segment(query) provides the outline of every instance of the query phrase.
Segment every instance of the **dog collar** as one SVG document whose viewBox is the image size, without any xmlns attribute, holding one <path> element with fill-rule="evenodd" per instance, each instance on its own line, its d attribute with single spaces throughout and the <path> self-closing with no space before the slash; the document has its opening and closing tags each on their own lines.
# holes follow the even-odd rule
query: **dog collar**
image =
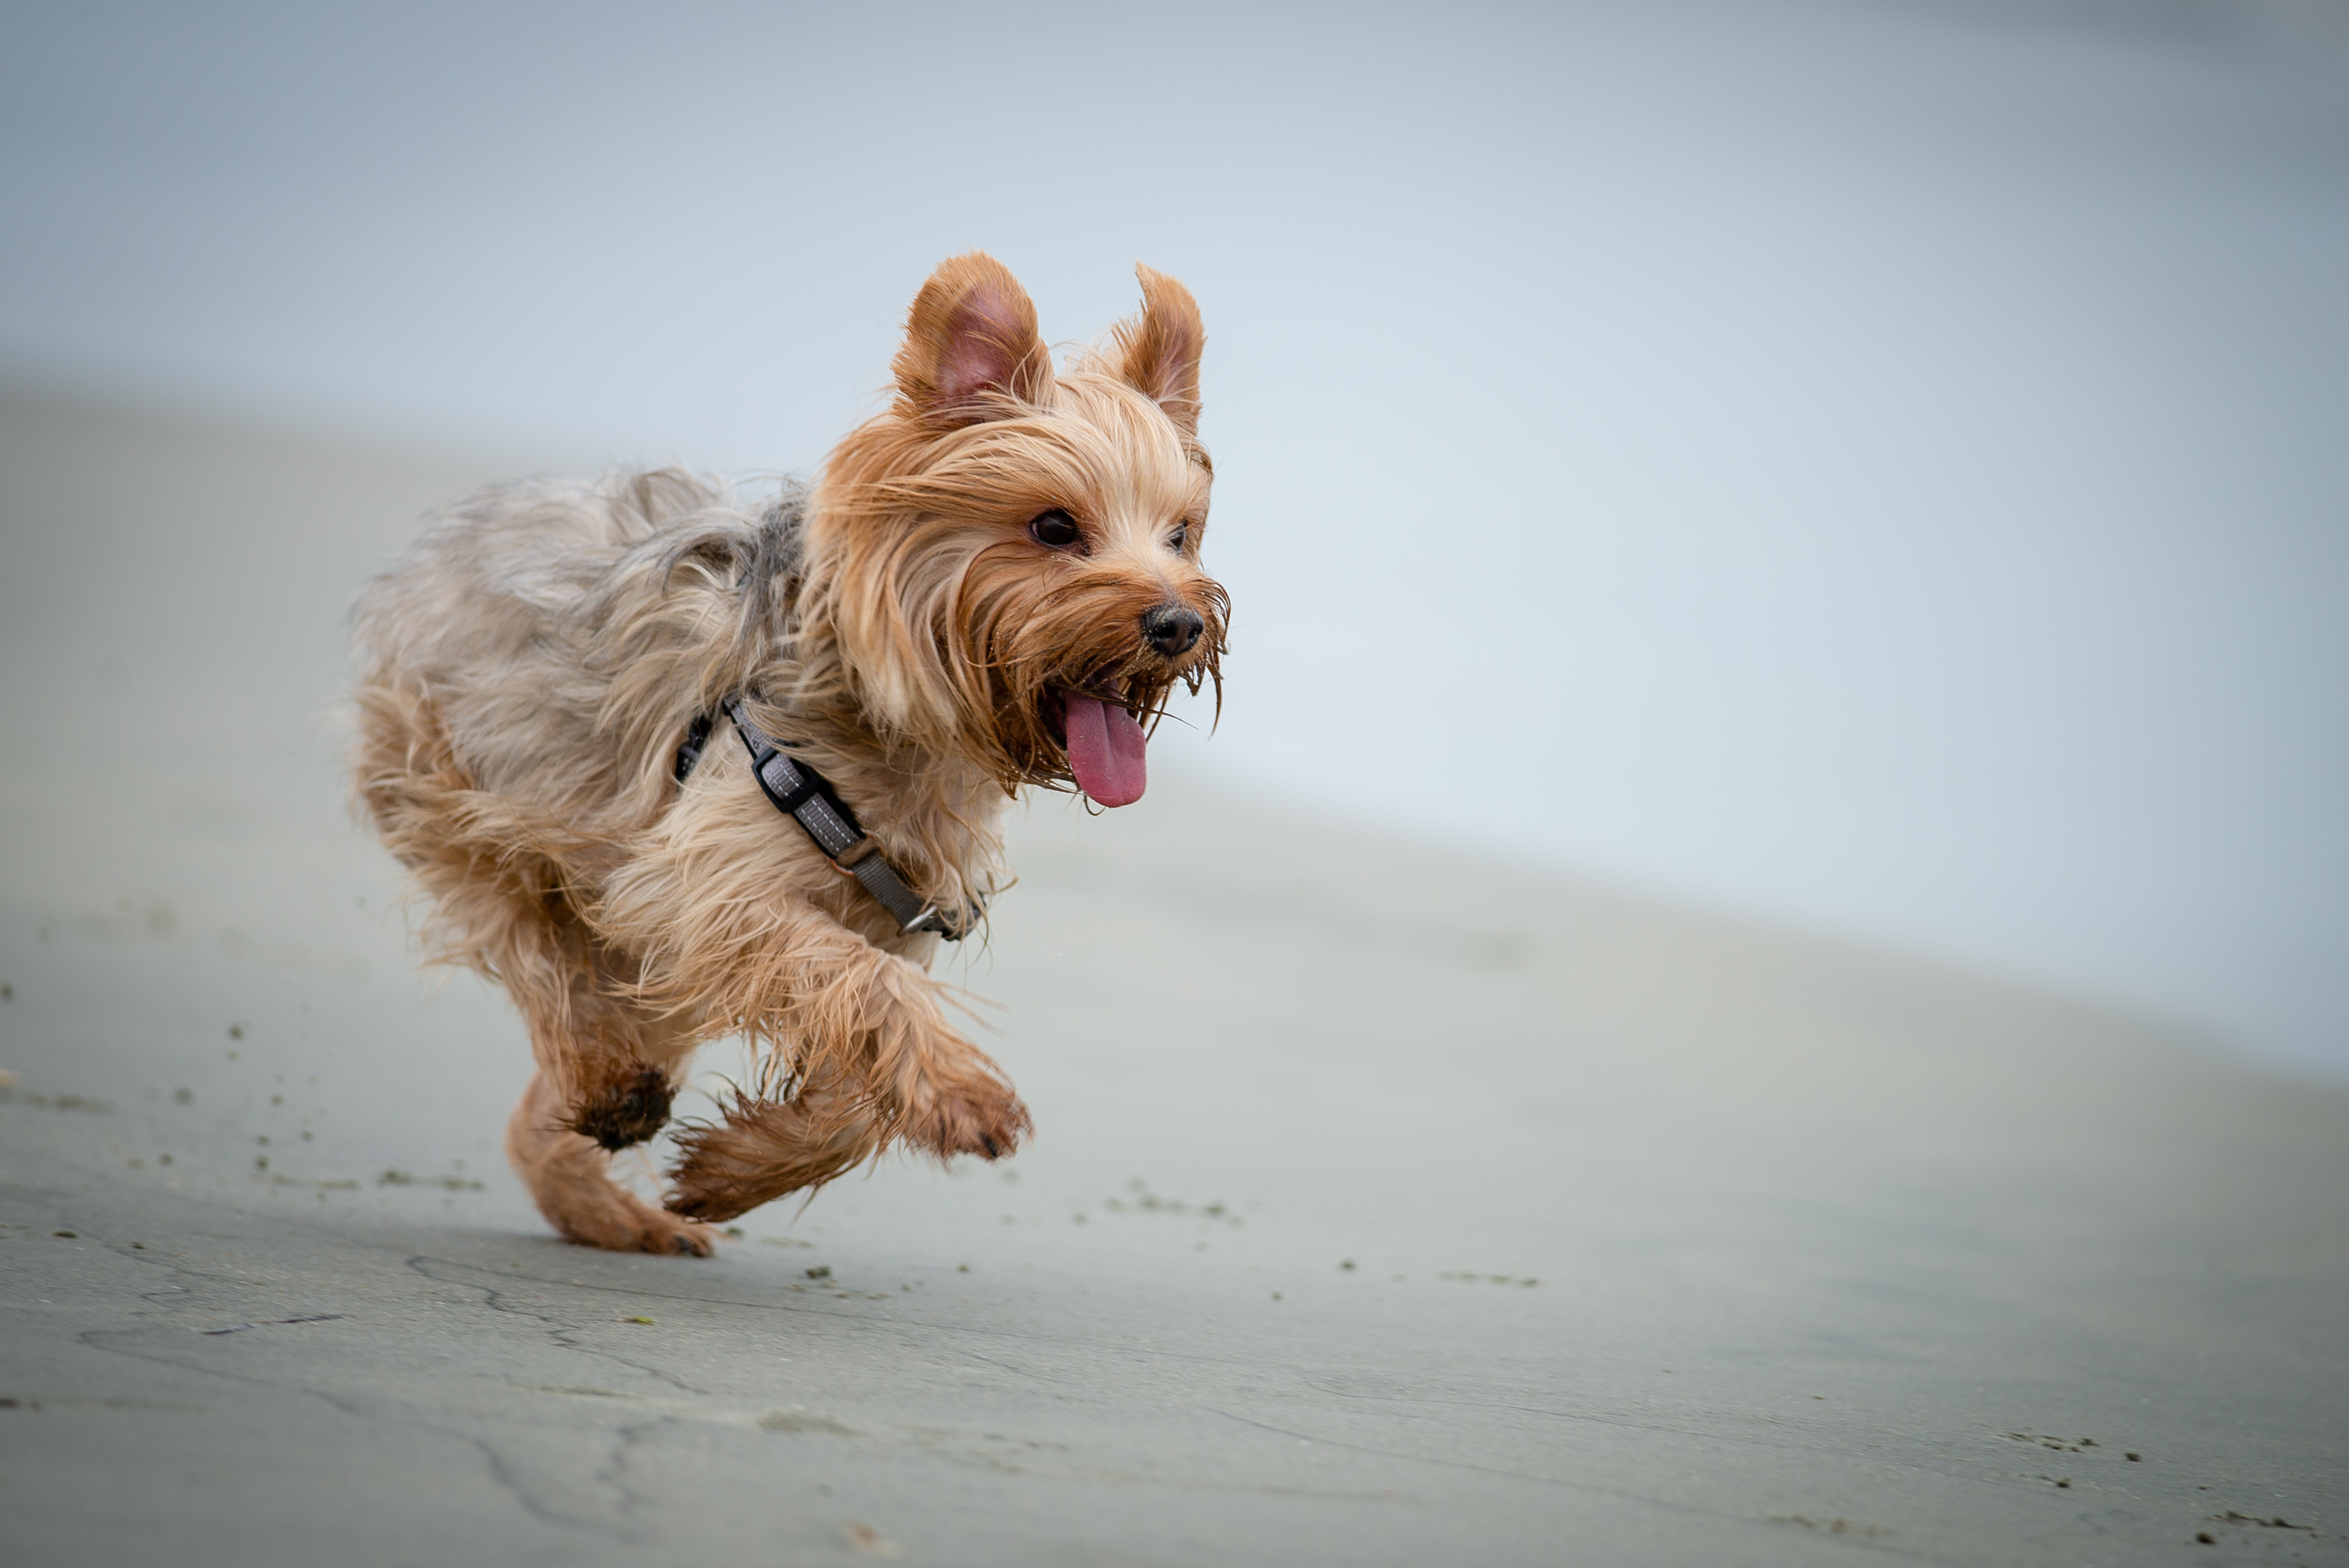
<svg viewBox="0 0 2349 1568">
<path fill-rule="evenodd" d="M 760 787 L 776 808 L 797 822 L 838 871 L 853 877 L 897 919 L 904 933 L 932 931 L 957 942 L 977 924 L 985 909 L 982 903 L 971 904 L 957 921 L 919 896 L 879 851 L 877 841 L 863 831 L 853 812 L 817 770 L 748 720 L 739 701 L 729 701 L 724 710 L 748 749 Z M 715 722 L 707 714 L 697 717 L 677 759 L 675 775 L 681 784 L 699 759 Z"/>
</svg>

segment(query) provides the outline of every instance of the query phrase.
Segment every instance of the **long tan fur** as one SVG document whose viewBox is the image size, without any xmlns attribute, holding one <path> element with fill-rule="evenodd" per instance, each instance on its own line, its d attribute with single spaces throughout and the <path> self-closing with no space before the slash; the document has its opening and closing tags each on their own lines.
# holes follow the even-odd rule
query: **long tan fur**
<svg viewBox="0 0 2349 1568">
<path fill-rule="evenodd" d="M 1009 1154 L 1030 1125 L 1002 1071 L 952 1024 L 946 991 L 926 972 L 938 939 L 908 933 L 768 803 L 723 721 L 681 787 L 674 762 L 694 720 L 733 700 L 825 774 L 909 884 L 940 908 L 958 909 L 1009 884 L 996 820 L 1020 787 L 1072 783 L 1058 717 L 1061 691 L 1106 693 L 1150 723 L 1174 688 L 1217 680 L 1227 600 L 1198 564 L 1213 470 L 1196 439 L 1200 320 L 1187 290 L 1144 267 L 1144 313 L 1056 371 L 1026 295 L 1001 265 L 976 252 L 944 263 L 916 297 L 895 364 L 895 400 L 834 449 L 814 484 L 746 508 L 714 481 L 673 471 L 496 487 L 454 505 L 358 603 L 357 797 L 425 899 L 427 956 L 471 967 L 505 986 L 528 1023 L 538 1074 L 508 1126 L 508 1155 L 550 1222 L 572 1240 L 609 1248 L 708 1253 L 713 1221 L 832 1179 L 900 1139 L 936 1156 Z M 653 1136 L 696 1045 L 737 1034 L 761 1047 L 766 1068 L 716 1124 L 686 1130 L 665 1208 L 646 1205 L 609 1179 L 607 1153 Z M 1195 647 L 1170 657 L 1140 633 L 1143 618 L 1171 605 L 1195 610 L 1206 626 Z M 1080 547 L 1045 548 L 1030 524 L 1058 510 L 1082 524 Z"/>
</svg>

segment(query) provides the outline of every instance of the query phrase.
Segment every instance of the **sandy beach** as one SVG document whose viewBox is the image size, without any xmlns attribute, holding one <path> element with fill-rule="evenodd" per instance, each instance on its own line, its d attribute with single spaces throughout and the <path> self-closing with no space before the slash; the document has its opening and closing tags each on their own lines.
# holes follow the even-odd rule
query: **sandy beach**
<svg viewBox="0 0 2349 1568">
<path fill-rule="evenodd" d="M 502 1164 L 497 1135 L 528 1071 L 522 1027 L 493 990 L 416 973 L 389 859 L 346 815 L 336 723 L 345 606 L 431 502 L 501 474 L 494 457 L 417 460 L 15 395 L 0 414 L 0 1559 L 23 1564 L 802 1563 L 881 1554 L 943 1563 L 2349 1563 L 2349 1094 L 2093 1002 L 1350 831 L 1170 762 L 1140 805 L 1096 819 L 1054 797 L 1024 813 L 989 942 L 957 962 L 1040 1129 L 1015 1162 L 944 1169 L 908 1158 L 754 1215 L 710 1262 L 598 1254 L 557 1242 Z M 702 1057 L 705 1091 L 742 1064 L 720 1046 Z"/>
</svg>

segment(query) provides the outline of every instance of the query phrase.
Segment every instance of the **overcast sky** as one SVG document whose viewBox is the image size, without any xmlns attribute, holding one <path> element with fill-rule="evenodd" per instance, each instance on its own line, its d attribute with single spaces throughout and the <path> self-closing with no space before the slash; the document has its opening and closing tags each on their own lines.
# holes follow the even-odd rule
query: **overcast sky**
<svg viewBox="0 0 2349 1568">
<path fill-rule="evenodd" d="M 2349 1071 L 2349 34 L 2320 5 L 1744 4 L 1241 8 L 461 5 L 6 7 L 0 26 L 0 374 L 430 444 L 753 469 L 806 469 L 874 400 L 905 303 L 940 256 L 981 245 L 1024 277 L 1053 337 L 1088 338 L 1133 305 L 1136 258 L 1185 279 L 1207 317 L 1206 427 L 1220 478 L 1207 554 L 1237 605 L 1222 733 L 1163 737 L 1162 763 L 1496 850 L 2129 998 L 2299 1063 Z"/>
</svg>

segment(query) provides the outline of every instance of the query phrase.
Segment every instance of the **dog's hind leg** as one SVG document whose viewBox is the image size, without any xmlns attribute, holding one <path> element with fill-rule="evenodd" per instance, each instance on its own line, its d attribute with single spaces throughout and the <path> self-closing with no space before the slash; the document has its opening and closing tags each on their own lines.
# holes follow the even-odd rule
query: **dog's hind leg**
<svg viewBox="0 0 2349 1568">
<path fill-rule="evenodd" d="M 614 1182 L 607 1172 L 610 1153 L 655 1136 L 667 1119 L 674 1071 L 692 1047 L 689 1035 L 653 1021 L 623 997 L 630 967 L 595 938 L 574 907 L 565 867 L 556 826 L 476 787 L 428 693 L 398 681 L 378 679 L 360 688 L 361 740 L 353 760 L 359 800 L 434 907 L 425 932 L 434 957 L 463 963 L 503 985 L 529 1023 L 538 1074 L 508 1124 L 507 1154 L 547 1220 L 570 1240 L 609 1249 L 708 1254 L 715 1242 L 709 1229 L 644 1204 Z"/>
<path fill-rule="evenodd" d="M 707 1255 L 715 1250 L 715 1235 L 706 1224 L 649 1206 L 614 1181 L 608 1171 L 610 1155 L 593 1138 L 571 1129 L 574 1115 L 559 1085 L 542 1067 L 508 1121 L 505 1147 L 509 1160 L 528 1187 L 541 1213 L 569 1241 L 609 1250 Z"/>
<path fill-rule="evenodd" d="M 885 1137 L 863 1094 L 838 1074 L 819 1068 L 785 1100 L 738 1096 L 719 1124 L 691 1127 L 677 1138 L 683 1156 L 672 1170 L 667 1206 L 672 1211 L 701 1220 L 723 1221 L 794 1191 L 817 1189 L 876 1153 Z"/>
<path fill-rule="evenodd" d="M 668 1119 L 675 1071 L 692 1049 L 690 1036 L 646 1018 L 636 1008 L 610 995 L 609 959 L 571 922 L 549 921 L 543 946 L 547 966 L 533 972 L 543 981 L 561 977 L 563 985 L 508 983 L 528 1019 L 539 1071 L 507 1124 L 507 1156 L 546 1220 L 573 1241 L 614 1250 L 709 1255 L 716 1239 L 708 1226 L 646 1204 L 615 1181 L 608 1171 L 611 1154 L 655 1137 Z"/>
</svg>

